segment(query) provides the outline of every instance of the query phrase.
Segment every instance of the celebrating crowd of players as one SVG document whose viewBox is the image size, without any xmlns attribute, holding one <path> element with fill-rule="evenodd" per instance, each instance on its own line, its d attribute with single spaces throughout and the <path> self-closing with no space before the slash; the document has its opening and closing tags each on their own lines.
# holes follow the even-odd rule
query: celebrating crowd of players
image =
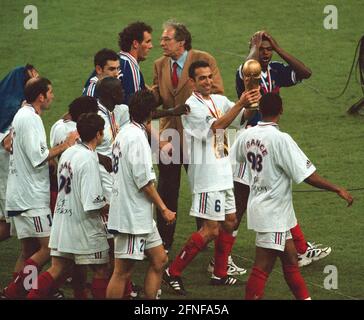
<svg viewBox="0 0 364 320">
<path fill-rule="evenodd" d="M 296 299 L 311 299 L 299 268 L 329 255 L 332 248 L 314 245 L 306 240 L 297 221 L 292 202 L 292 182 L 304 182 L 336 193 L 351 205 L 353 198 L 346 190 L 329 182 L 318 175 L 314 166 L 288 134 L 281 132 L 277 124 L 283 112 L 283 104 L 279 94 L 280 88 L 292 86 L 310 77 L 311 71 L 300 61 L 281 48 L 269 33 L 262 30 L 251 37 L 249 57 L 259 61 L 262 67 L 260 89 L 245 90 L 241 64 L 236 73 L 237 102 L 231 102 L 224 94 L 223 82 L 215 60 L 209 53 L 192 49 L 192 36 L 184 24 L 169 19 L 164 25 L 160 43 L 164 55 L 155 61 L 153 82 L 149 87 L 145 84 L 139 63 L 146 59 L 152 47 L 152 28 L 143 22 L 136 22 L 125 27 L 119 35 L 119 53 L 104 48 L 94 55 L 94 69 L 86 83 L 81 97 L 72 100 L 67 114 L 52 126 L 49 149 L 41 114 L 50 108 L 53 98 L 52 83 L 30 65 L 13 70 L 0 84 L 1 129 L 0 168 L 0 241 L 16 234 L 21 243 L 21 252 L 14 268 L 13 279 L 2 291 L 2 298 L 42 299 L 54 297 L 68 277 L 72 277 L 72 286 L 75 299 L 89 298 L 87 283 L 87 265 L 91 268 L 93 276 L 90 292 L 93 298 L 128 298 L 134 294 L 132 274 L 136 260 L 149 260 L 144 283 L 144 298 L 153 299 L 159 296 L 162 280 L 178 295 L 188 294 L 180 275 L 198 253 L 214 240 L 214 255 L 208 267 L 211 285 L 239 285 L 238 276 L 248 271 L 234 263 L 231 253 L 243 214 L 247 210 L 248 228 L 256 232 L 256 258 L 246 286 L 245 299 L 259 299 L 263 297 L 265 284 L 277 258 L 281 258 L 284 277 Z M 182 166 L 187 170 L 192 196 L 190 215 L 196 218 L 197 230 L 191 234 L 176 257 L 168 264 L 168 253 L 172 246 L 178 213 L 177 206 Z M 225 129 L 232 126 L 239 131 L 231 150 Z M 156 177 L 153 167 L 152 148 L 159 156 L 158 188 L 154 184 Z M 25 281 L 30 269 L 37 272 L 36 286 Z M 160 133 L 153 131 L 150 120 L 160 118 Z M 287 64 L 271 61 L 274 50 Z M 249 109 L 250 105 L 259 102 L 259 112 Z M 44 272 L 40 270 L 51 258 L 51 267 Z M 156 210 L 156 223 L 153 218 L 154 206 Z"/>
</svg>

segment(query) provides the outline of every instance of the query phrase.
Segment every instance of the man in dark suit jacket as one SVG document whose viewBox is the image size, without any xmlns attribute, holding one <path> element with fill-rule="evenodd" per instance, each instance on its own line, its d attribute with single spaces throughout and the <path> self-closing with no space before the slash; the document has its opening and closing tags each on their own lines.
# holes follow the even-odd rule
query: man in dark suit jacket
<svg viewBox="0 0 364 320">
<path fill-rule="evenodd" d="M 156 60 L 154 64 L 154 69 L 153 90 L 159 105 L 162 105 L 163 109 L 169 109 L 185 103 L 192 93 L 192 91 L 188 83 L 188 69 L 192 62 L 199 60 L 203 60 L 209 63 L 213 73 L 213 93 L 223 94 L 223 82 L 215 60 L 211 55 L 206 52 L 192 49 L 191 42 L 191 35 L 186 26 L 175 21 L 170 20 L 163 24 L 163 31 L 160 42 L 163 52 L 163 56 Z M 158 191 L 163 200 L 172 211 L 177 212 L 178 197 L 180 184 L 180 179 L 183 154 L 183 130 L 180 116 L 168 116 L 160 119 L 160 123 L 161 141 L 169 139 L 173 146 L 173 152 L 170 163 L 167 161 L 160 161 L 159 168 L 159 172 Z M 157 221 L 158 229 L 164 243 L 165 249 L 169 250 L 172 245 L 176 223 L 167 225 L 160 212 L 157 210 Z M 175 135 L 168 137 L 167 131 L 163 133 L 167 129 L 175 129 L 179 136 Z"/>
</svg>

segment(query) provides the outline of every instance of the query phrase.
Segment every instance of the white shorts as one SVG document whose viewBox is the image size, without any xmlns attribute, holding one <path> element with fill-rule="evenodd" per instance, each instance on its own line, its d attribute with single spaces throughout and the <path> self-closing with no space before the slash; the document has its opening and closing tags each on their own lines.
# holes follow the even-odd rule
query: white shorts
<svg viewBox="0 0 364 320">
<path fill-rule="evenodd" d="M 162 245 L 162 240 L 158 231 L 157 227 L 155 223 L 153 223 L 153 232 L 146 234 L 141 234 L 135 235 L 122 233 L 114 235 L 114 248 L 115 258 L 124 259 L 143 260 L 145 256 L 143 251 Z"/>
<path fill-rule="evenodd" d="M 29 238 L 40 238 L 49 237 L 50 235 L 52 223 L 52 216 L 50 208 L 42 208 L 40 209 L 30 209 L 19 215 L 12 217 L 12 221 L 15 227 L 16 232 L 18 239 Z"/>
<path fill-rule="evenodd" d="M 193 194 L 192 202 L 192 206 L 190 211 L 190 215 L 192 216 L 215 221 L 225 221 L 225 215 L 235 213 L 236 211 L 235 203 L 235 199 L 233 189 L 229 189 L 227 190 L 213 192 L 199 193 Z"/>
<path fill-rule="evenodd" d="M 259 247 L 276 250 L 283 251 L 285 250 L 285 246 L 286 240 L 292 239 L 292 236 L 290 231 L 289 230 L 285 232 L 269 232 L 265 233 L 257 232 L 256 235 L 256 246 Z"/>
<path fill-rule="evenodd" d="M 60 252 L 56 250 L 52 249 L 50 255 L 56 257 L 61 257 L 66 259 L 73 260 L 76 265 L 92 265 L 107 264 L 109 261 L 109 250 L 107 250 L 90 254 L 79 254 Z"/>
</svg>

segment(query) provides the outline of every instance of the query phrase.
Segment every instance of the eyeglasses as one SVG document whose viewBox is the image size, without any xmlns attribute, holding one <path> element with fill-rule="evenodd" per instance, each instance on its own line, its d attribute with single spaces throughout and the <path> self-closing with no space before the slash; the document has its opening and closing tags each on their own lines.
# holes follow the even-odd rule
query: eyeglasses
<svg viewBox="0 0 364 320">
<path fill-rule="evenodd" d="M 170 42 L 168 41 L 170 41 L 176 38 L 162 37 L 161 36 L 160 41 Z"/>
</svg>

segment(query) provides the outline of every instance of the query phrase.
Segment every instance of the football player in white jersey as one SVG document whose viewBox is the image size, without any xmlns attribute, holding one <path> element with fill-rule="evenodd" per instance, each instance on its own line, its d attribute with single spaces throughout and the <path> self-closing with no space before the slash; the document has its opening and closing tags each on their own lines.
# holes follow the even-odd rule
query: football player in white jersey
<svg viewBox="0 0 364 320">
<path fill-rule="evenodd" d="M 27 103 L 17 112 L 12 123 L 13 135 L 12 152 L 10 156 L 9 169 L 6 198 L 6 208 L 8 215 L 12 217 L 18 239 L 20 239 L 23 252 L 32 242 L 37 242 L 39 249 L 24 262 L 24 266 L 19 271 L 18 277 L 5 288 L 3 294 L 9 298 L 22 298 L 26 293 L 23 282 L 26 274 L 23 269 L 29 266 L 39 269 L 49 260 L 49 252 L 48 243 L 52 220 L 49 204 L 50 193 L 48 161 L 52 159 L 74 144 L 78 136 L 77 132 L 72 132 L 63 143 L 49 150 L 47 146 L 45 131 L 40 115 L 49 108 L 54 96 L 50 80 L 43 78 L 36 78 L 28 81 L 24 92 Z"/>
<path fill-rule="evenodd" d="M 105 120 L 104 137 L 102 142 L 96 149 L 97 152 L 109 158 L 110 163 L 111 162 L 112 150 L 112 145 L 118 132 L 120 127 L 129 122 L 129 115 L 128 106 L 122 104 L 123 98 L 122 85 L 118 79 L 110 77 L 106 77 L 98 82 L 96 90 L 97 90 L 98 100 L 98 114 Z M 108 203 L 111 195 L 112 183 L 113 182 L 111 173 L 106 170 L 105 167 L 100 165 L 101 176 L 105 195 Z"/>
<path fill-rule="evenodd" d="M 108 252 L 109 246 L 107 240 L 106 231 L 101 218 L 101 210 L 106 206 L 98 166 L 98 158 L 95 150 L 97 145 L 101 143 L 103 138 L 104 120 L 95 113 L 88 113 L 80 116 L 77 123 L 77 129 L 80 135 L 81 142 L 65 151 L 61 156 L 58 167 L 58 174 L 59 190 L 49 244 L 51 249 L 52 265 L 47 271 L 38 277 L 38 288 L 31 290 L 27 298 L 34 299 L 47 298 L 52 290 L 59 284 L 59 280 L 75 265 L 90 265 L 95 272 L 106 267 L 109 257 Z M 93 279 L 92 289 L 95 298 L 104 298 L 108 281 L 108 277 Z"/>
<path fill-rule="evenodd" d="M 68 108 L 68 113 L 71 117 L 66 119 L 62 118 L 55 122 L 51 128 L 50 133 L 50 146 L 53 147 L 58 145 L 64 142 L 70 132 L 76 131 L 76 124 L 79 117 L 82 113 L 98 113 L 98 107 L 96 98 L 87 96 L 82 96 L 73 100 L 70 104 Z M 52 213 L 54 212 L 55 203 L 57 196 L 58 191 L 57 174 L 57 168 L 56 170 L 57 163 L 53 163 L 55 170 L 50 170 L 53 174 L 50 175 L 51 191 L 51 205 L 50 205 Z"/>
<path fill-rule="evenodd" d="M 247 117 L 249 112 L 243 107 L 259 100 L 260 96 L 259 90 L 246 91 L 236 103 L 231 102 L 224 96 L 216 94 L 210 94 L 213 82 L 213 73 L 208 63 L 204 61 L 196 61 L 189 67 L 189 74 L 190 82 L 193 87 L 193 93 L 186 103 L 190 106 L 191 112 L 181 117 L 188 148 L 189 162 L 188 175 L 193 196 L 190 215 L 204 219 L 201 229 L 194 233 L 165 272 L 163 278 L 177 294 L 186 295 L 180 275 L 192 260 L 205 246 L 209 242 L 215 239 L 215 262 L 214 271 L 211 278 L 211 285 L 236 285 L 237 279 L 227 275 L 227 262 L 235 238 L 232 234 L 236 223 L 232 170 L 228 157 L 229 147 L 225 130 L 235 121 L 234 126 L 240 123 L 242 117 Z"/>
<path fill-rule="evenodd" d="M 77 121 L 81 114 L 86 113 L 98 113 L 98 106 L 96 98 L 88 96 L 82 96 L 73 100 L 68 107 L 68 113 L 71 118 L 63 118 L 57 121 L 52 127 L 50 133 L 50 146 L 52 147 L 57 145 L 63 143 L 69 133 L 76 130 Z M 88 295 L 88 291 L 85 287 L 85 280 L 87 277 L 87 266 L 81 265 L 77 265 L 73 267 L 71 283 L 75 300 L 76 299 L 87 299 Z M 50 205 L 52 213 L 54 212 L 56 202 L 58 193 L 57 170 L 58 162 L 54 161 L 55 170 L 50 170 L 51 196 Z M 102 156 L 98 154 L 100 163 L 104 160 Z"/>
<path fill-rule="evenodd" d="M 146 299 L 155 299 L 161 283 L 164 267 L 168 260 L 156 224 L 153 219 L 153 204 L 159 208 L 167 222 L 172 223 L 175 219 L 175 212 L 170 211 L 162 201 L 154 186 L 155 174 L 153 168 L 152 157 L 145 126 L 151 119 L 151 113 L 155 103 L 154 97 L 151 92 L 143 90 L 136 93 L 131 97 L 129 106 L 131 122 L 121 128 L 113 144 L 113 170 L 115 177 L 112 193 L 108 225 L 109 232 L 114 233 L 115 259 L 114 271 L 107 290 L 107 298 L 122 298 L 126 283 L 130 280 L 136 260 L 143 260 L 145 255 L 149 258 L 150 264 L 147 271 L 144 284 L 144 291 Z"/>
<path fill-rule="evenodd" d="M 236 147 L 231 157 L 238 162 L 247 161 L 248 177 L 250 189 L 247 211 L 247 217 L 248 229 L 256 230 L 256 256 L 253 268 L 246 287 L 246 299 L 259 299 L 263 297 L 265 284 L 277 258 L 281 259 L 284 277 L 296 299 L 311 299 L 299 269 L 296 249 L 289 230 L 297 224 L 292 199 L 292 180 L 296 183 L 305 182 L 315 187 L 334 192 L 346 201 L 350 207 L 353 201 L 352 196 L 343 188 L 333 184 L 318 175 L 314 166 L 289 135 L 280 131 L 278 127 L 278 123 L 283 110 L 281 98 L 272 92 L 262 96 L 260 103 L 260 111 L 263 119 L 256 126 L 245 131 L 238 137 Z"/>
<path fill-rule="evenodd" d="M 32 64 L 27 64 L 23 67 L 17 67 L 9 72 L 4 79 L 0 80 L 0 103 L 2 111 L 0 118 L 3 117 L 0 121 L 0 193 L 0 242 L 9 238 L 13 234 L 14 229 L 11 225 L 11 219 L 6 217 L 5 203 L 6 201 L 6 190 L 9 167 L 9 158 L 12 140 L 10 127 L 17 110 L 21 107 L 24 102 L 24 89 L 25 85 L 29 79 L 39 77 L 39 73 Z M 22 257 L 20 256 L 18 261 L 21 263 Z"/>
</svg>

